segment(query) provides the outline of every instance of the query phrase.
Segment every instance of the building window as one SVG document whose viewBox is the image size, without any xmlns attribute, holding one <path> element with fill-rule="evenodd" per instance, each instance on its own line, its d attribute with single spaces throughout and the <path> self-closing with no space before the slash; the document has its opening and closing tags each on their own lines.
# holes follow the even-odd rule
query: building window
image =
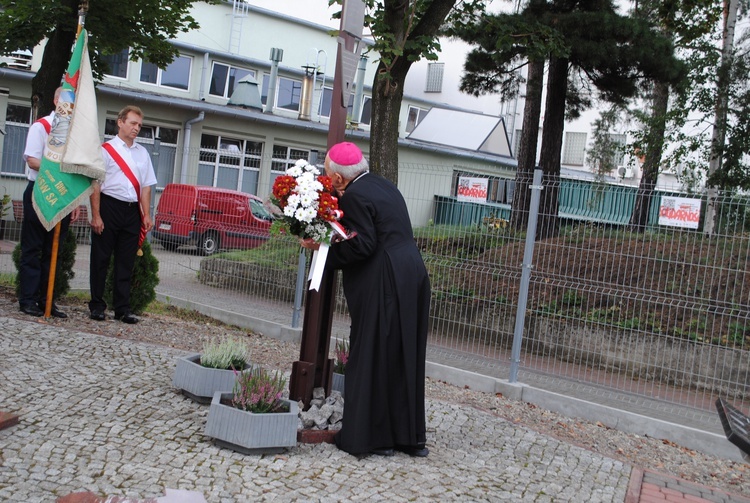
<svg viewBox="0 0 750 503">
<path fill-rule="evenodd" d="M 275 108 L 281 108 L 294 111 L 299 111 L 302 85 L 301 81 L 290 79 L 283 77 L 278 77 Z M 261 101 L 265 106 L 270 86 L 270 76 L 264 73 L 261 89 Z M 330 114 L 330 106 L 329 111 Z"/>
<path fill-rule="evenodd" d="M 364 124 L 369 125 L 371 121 L 372 107 L 372 99 L 368 96 L 363 96 L 363 103 L 362 107 L 361 112 L 360 124 Z"/>
<path fill-rule="evenodd" d="M 257 193 L 258 180 L 263 147 L 263 143 L 251 140 L 246 140 L 218 135 L 203 134 L 201 138 L 201 144 L 198 173 L 198 185 L 202 185 L 220 187 L 252 194 Z"/>
<path fill-rule="evenodd" d="M 0 170 L 3 174 L 18 175 L 24 175 L 26 166 L 23 156 L 26 139 L 31 122 L 31 108 L 28 106 L 8 103 L 6 111 L 6 115 L 5 134 L 2 138 L 2 165 Z"/>
<path fill-rule="evenodd" d="M 287 168 L 293 165 L 298 159 L 308 159 L 311 151 L 282 145 L 275 144 L 273 147 L 273 155 L 271 169 L 276 174 L 281 174 L 285 172 Z"/>
<path fill-rule="evenodd" d="M 177 56 L 163 71 L 154 64 L 142 60 L 140 81 L 146 83 L 154 84 L 160 86 L 184 90 L 188 90 L 190 77 L 192 58 L 185 56 Z"/>
<path fill-rule="evenodd" d="M 330 117 L 332 102 L 333 89 L 328 87 L 324 87 L 322 91 L 319 108 L 319 115 L 322 117 Z"/>
<path fill-rule="evenodd" d="M 215 62 L 213 65 L 209 90 L 209 94 L 226 98 L 230 98 L 235 90 L 237 83 L 248 75 L 254 78 L 256 74 L 255 71 Z"/>
<path fill-rule="evenodd" d="M 151 124 L 144 124 L 138 135 L 138 143 L 144 147 L 150 153 L 157 180 L 157 189 L 162 189 L 169 183 L 173 181 L 176 156 L 179 130 Z M 118 133 L 117 119 L 106 119 L 105 124 L 105 141 L 110 139 Z M 154 155 L 156 151 L 158 145 L 158 156 Z"/>
<path fill-rule="evenodd" d="M 624 166 L 625 162 L 625 151 L 624 147 L 626 143 L 626 134 L 609 134 L 610 141 L 613 147 L 613 156 L 612 163 L 614 167 Z"/>
<path fill-rule="evenodd" d="M 438 93 L 442 92 L 442 88 L 444 69 L 444 63 L 429 63 L 428 68 L 426 81 L 425 92 L 432 93 Z"/>
<path fill-rule="evenodd" d="M 299 111 L 299 108 L 301 96 L 302 82 L 286 78 L 280 77 L 278 81 L 278 87 L 276 104 L 276 108 L 282 108 L 295 111 Z"/>
<path fill-rule="evenodd" d="M 127 78 L 127 74 L 129 59 L 129 49 L 127 48 L 116 54 L 102 56 L 102 60 L 107 66 L 107 70 L 104 74 L 114 77 L 125 79 Z"/>
<path fill-rule="evenodd" d="M 562 164 L 579 166 L 583 166 L 584 163 L 585 149 L 587 133 L 582 133 L 566 132 L 563 153 Z"/>
<path fill-rule="evenodd" d="M 406 127 L 406 134 L 411 133 L 414 129 L 421 121 L 424 117 L 427 114 L 428 110 L 412 106 L 409 106 L 408 113 L 408 117 Z"/>
</svg>

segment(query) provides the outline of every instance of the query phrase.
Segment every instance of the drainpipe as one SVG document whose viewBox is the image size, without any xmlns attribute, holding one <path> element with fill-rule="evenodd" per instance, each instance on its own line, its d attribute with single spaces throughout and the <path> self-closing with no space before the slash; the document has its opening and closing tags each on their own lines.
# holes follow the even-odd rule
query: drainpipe
<svg viewBox="0 0 750 503">
<path fill-rule="evenodd" d="M 203 56 L 203 63 L 201 72 L 201 76 L 199 94 L 199 98 L 201 101 L 205 101 L 206 91 L 206 81 L 208 73 L 209 59 L 209 53 L 205 52 Z"/>
<path fill-rule="evenodd" d="M 190 149 L 190 145 L 192 124 L 203 121 L 205 116 L 205 112 L 201 111 L 198 116 L 185 122 L 183 148 L 183 154 L 181 166 L 180 183 L 185 184 L 187 183 L 187 177 L 188 157 Z"/>
<path fill-rule="evenodd" d="M 283 58 L 283 49 L 276 48 L 272 48 L 270 52 L 271 70 L 269 81 L 269 86 L 264 113 L 272 114 L 275 103 L 275 99 L 278 76 L 278 67 Z"/>
<path fill-rule="evenodd" d="M 353 108 L 351 120 L 356 123 L 360 122 L 361 109 L 362 107 L 364 80 L 366 69 L 367 60 L 368 60 L 367 56 L 361 56 L 359 62 L 357 70 Z"/>
</svg>

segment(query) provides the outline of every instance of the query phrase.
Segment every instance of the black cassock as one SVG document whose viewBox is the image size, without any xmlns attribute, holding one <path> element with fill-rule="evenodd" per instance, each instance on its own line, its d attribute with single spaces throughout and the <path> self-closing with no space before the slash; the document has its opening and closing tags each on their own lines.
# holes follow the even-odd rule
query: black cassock
<svg viewBox="0 0 750 503">
<path fill-rule="evenodd" d="M 349 183 L 338 204 L 344 213 L 341 223 L 349 230 L 358 233 L 353 239 L 331 245 L 327 265 L 342 270 L 344 291 L 351 317 L 350 354 L 346 369 L 345 404 L 342 430 L 336 435 L 336 445 L 351 454 L 365 454 L 380 448 L 424 446 L 425 442 L 425 406 L 424 395 L 426 344 L 428 329 L 430 294 L 429 278 L 420 253 L 415 243 L 406 204 L 397 187 L 384 178 L 367 173 Z"/>
</svg>

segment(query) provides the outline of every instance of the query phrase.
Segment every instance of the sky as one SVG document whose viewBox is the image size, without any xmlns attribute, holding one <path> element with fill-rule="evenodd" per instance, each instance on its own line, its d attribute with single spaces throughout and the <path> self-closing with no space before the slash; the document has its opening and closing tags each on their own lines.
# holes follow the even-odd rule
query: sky
<svg viewBox="0 0 750 503">
<path fill-rule="evenodd" d="M 338 5 L 328 6 L 328 0 L 248 0 L 248 4 L 283 13 L 291 16 L 334 28 L 338 28 L 341 21 L 331 19 L 331 16 L 341 8 Z M 508 10 L 512 7 L 513 3 L 508 0 L 492 0 L 489 9 L 492 11 Z"/>
</svg>

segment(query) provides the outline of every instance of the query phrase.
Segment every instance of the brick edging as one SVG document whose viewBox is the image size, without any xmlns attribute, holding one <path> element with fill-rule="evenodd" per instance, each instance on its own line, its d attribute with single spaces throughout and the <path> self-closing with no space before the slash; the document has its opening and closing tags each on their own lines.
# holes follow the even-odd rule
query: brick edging
<svg viewBox="0 0 750 503">
<path fill-rule="evenodd" d="M 632 467 L 630 479 L 625 497 L 624 503 L 638 503 L 640 500 L 641 489 L 643 480 L 643 470 L 636 467 Z"/>
</svg>

